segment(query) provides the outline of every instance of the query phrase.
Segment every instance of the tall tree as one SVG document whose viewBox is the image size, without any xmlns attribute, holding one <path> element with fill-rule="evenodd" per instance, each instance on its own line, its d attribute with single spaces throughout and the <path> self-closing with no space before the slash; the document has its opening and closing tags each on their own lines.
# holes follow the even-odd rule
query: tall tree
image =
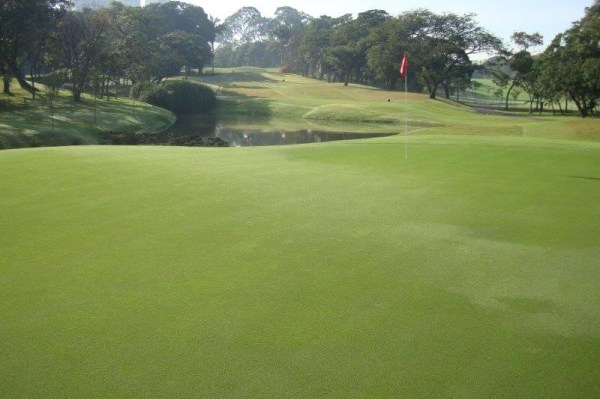
<svg viewBox="0 0 600 399">
<path fill-rule="evenodd" d="M 474 70 L 469 56 L 484 52 L 496 52 L 502 50 L 502 41 L 478 25 L 474 19 L 474 14 L 457 15 L 452 13 L 440 15 L 435 14 L 427 10 L 417 10 L 406 14 L 400 17 L 415 20 L 414 24 L 420 27 L 410 41 L 409 50 L 414 63 L 421 67 L 419 75 L 427 87 L 430 98 L 435 99 L 439 85 L 444 85 L 446 97 L 450 95 L 449 89 L 454 81 L 464 82 L 464 78 L 469 76 Z"/>
<path fill-rule="evenodd" d="M 598 104 L 600 97 L 600 1 L 596 0 L 592 6 L 587 8 L 585 16 L 574 24 L 572 28 L 557 36 L 543 54 L 540 62 L 544 62 L 545 72 L 541 76 L 552 80 L 557 88 L 565 92 L 577 106 L 581 116 L 585 118 L 590 115 Z"/>
<path fill-rule="evenodd" d="M 273 45 L 279 47 L 281 54 L 281 66 L 293 59 L 297 59 L 298 50 L 301 43 L 301 39 L 307 24 L 312 17 L 291 7 L 285 7 L 278 7 L 275 12 L 275 17 L 268 22 L 267 29 L 270 39 L 274 42 Z"/>
<path fill-rule="evenodd" d="M 203 8 L 180 1 L 170 1 L 165 3 L 153 3 L 148 5 L 142 9 L 148 23 L 151 23 L 156 31 L 160 35 L 176 31 L 180 31 L 201 37 L 204 41 L 209 42 L 214 36 L 214 28 Z"/>
<path fill-rule="evenodd" d="M 306 74 L 323 79 L 324 75 L 329 72 L 330 65 L 327 61 L 327 53 L 328 49 L 331 45 L 334 32 L 340 26 L 350 21 L 352 17 L 350 13 L 337 18 L 333 18 L 328 16 L 323 16 L 311 20 L 307 25 L 301 40 L 301 43 L 298 51 L 302 61 L 306 63 L 306 67 L 302 69 Z"/>
<path fill-rule="evenodd" d="M 378 36 L 377 42 L 379 43 L 369 50 L 367 55 L 368 65 L 376 81 L 385 87 L 390 90 L 394 90 L 397 83 L 400 78 L 399 73 L 400 62 L 405 53 L 409 52 L 411 39 L 423 28 L 423 20 L 416 18 L 407 18 L 400 16 L 401 17 L 387 19 L 375 30 L 374 35 Z M 409 81 L 412 87 L 416 88 L 417 80 L 412 78 L 415 76 L 415 68 L 409 68 L 408 72 L 410 76 Z M 415 64 L 411 54 L 411 64 Z M 418 87 L 419 91 L 422 86 Z"/>
<path fill-rule="evenodd" d="M 265 37 L 265 28 L 266 20 L 258 10 L 254 7 L 244 7 L 225 19 L 224 23 L 226 27 L 221 39 L 225 43 L 231 43 L 235 45 L 240 45 L 255 42 Z"/>
<path fill-rule="evenodd" d="M 211 49 L 211 61 L 212 73 L 214 73 L 215 61 L 214 63 L 215 57 L 215 44 L 219 36 L 225 31 L 226 27 L 221 21 L 218 17 L 209 16 L 209 21 L 212 26 L 213 33 L 209 40 L 210 45 Z"/>
<path fill-rule="evenodd" d="M 5 77 L 10 76 L 15 77 L 21 87 L 30 92 L 34 92 L 34 87 L 25 79 L 25 65 L 41 58 L 42 53 L 58 19 L 63 15 L 71 4 L 71 0 L 1 0 L 0 5 L 0 63 Z"/>
<path fill-rule="evenodd" d="M 348 85 L 353 71 L 357 76 L 357 81 L 359 80 L 361 68 L 366 65 L 366 55 L 368 50 L 372 47 L 377 44 L 378 37 L 373 34 L 374 29 L 391 16 L 382 10 L 370 10 L 358 14 L 357 18 L 342 25 L 335 32 L 332 39 L 332 45 L 329 50 L 329 61 L 337 70 L 344 80 L 344 86 Z"/>
<path fill-rule="evenodd" d="M 68 69 L 70 76 L 70 82 L 74 100 L 79 102 L 84 88 L 89 81 L 91 73 L 97 66 L 100 59 L 107 49 L 106 35 L 109 23 L 109 15 L 105 9 L 97 10 L 85 9 L 81 11 L 74 11 L 67 14 L 59 23 L 53 43 L 52 62 L 55 67 Z"/>
<path fill-rule="evenodd" d="M 508 110 L 509 104 L 509 96 L 514 88 L 520 87 L 530 94 L 530 105 L 532 106 L 533 102 L 535 83 L 534 59 L 528 49 L 533 46 L 539 46 L 543 44 L 543 36 L 537 32 L 530 34 L 522 32 L 514 32 L 510 39 L 516 44 L 518 50 L 506 51 L 501 57 L 497 58 L 496 67 L 491 72 L 494 77 L 494 82 L 502 88 L 508 87 L 505 96 L 505 109 Z"/>
</svg>

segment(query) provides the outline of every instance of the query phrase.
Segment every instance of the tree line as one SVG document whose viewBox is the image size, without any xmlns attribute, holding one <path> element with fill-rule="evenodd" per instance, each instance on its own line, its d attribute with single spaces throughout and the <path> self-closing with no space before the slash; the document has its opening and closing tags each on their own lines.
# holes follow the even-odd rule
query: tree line
<svg viewBox="0 0 600 399">
<path fill-rule="evenodd" d="M 92 88 L 96 94 L 108 93 L 109 85 L 119 85 L 124 79 L 132 83 L 147 81 L 159 82 L 167 77 L 189 72 L 193 69 L 200 69 L 209 64 L 212 58 L 211 44 L 215 39 L 215 27 L 202 8 L 178 1 L 162 4 L 154 3 L 142 8 L 126 6 L 119 2 L 112 2 L 108 8 L 73 10 L 71 0 L 3 0 L 0 4 L 0 73 L 3 78 L 3 92 L 9 94 L 11 81 L 15 79 L 22 88 L 35 95 L 35 82 L 41 80 L 51 87 L 67 86 L 72 91 L 74 100 L 79 101 L 84 88 Z"/>
<path fill-rule="evenodd" d="M 397 69 L 404 54 L 408 54 L 410 91 L 427 92 L 433 100 L 441 93 L 446 97 L 471 87 L 474 70 L 485 69 L 506 92 L 507 100 L 513 89 L 529 93 L 530 104 L 558 106 L 562 110 L 561 102 L 566 99 L 573 101 L 584 118 L 595 111 L 600 92 L 600 0 L 594 0 L 583 18 L 553 40 L 543 53 L 534 55 L 528 50 L 543 43 L 542 37 L 535 33 L 516 32 L 512 37 L 516 50 L 509 50 L 503 42 L 478 24 L 474 14 L 435 13 L 421 8 L 393 16 L 382 10 L 368 10 L 353 17 L 351 13 L 336 18 L 325 15 L 315 18 L 290 7 L 279 7 L 272 18 L 263 17 L 255 7 L 244 7 L 223 21 L 207 16 L 202 7 L 175 1 L 163 4 L 151 4 L 143 8 L 126 6 L 114 1 L 107 8 L 72 10 L 70 0 L 3 0 L 0 4 L 0 73 L 3 77 L 5 92 L 9 92 L 13 77 L 25 89 L 35 94 L 35 77 L 44 76 L 50 86 L 67 83 L 78 101 L 85 86 L 104 93 L 110 83 L 117 84 L 124 79 L 134 82 L 156 81 L 209 66 L 234 67 L 244 65 L 281 68 L 286 71 L 342 84 L 364 83 L 392 90 L 397 89 L 401 80 Z M 493 55 L 493 61 L 480 65 L 473 62 L 473 55 L 481 53 Z"/>
<path fill-rule="evenodd" d="M 472 74 L 477 70 L 491 76 L 506 94 L 506 108 L 511 91 L 518 90 L 529 95 L 532 113 L 534 103 L 540 111 L 545 104 L 558 107 L 562 111 L 561 101 L 569 99 L 574 102 L 583 118 L 596 110 L 600 96 L 600 0 L 595 0 L 580 21 L 574 22 L 572 27 L 557 36 L 542 54 L 531 54 L 530 48 L 543 45 L 543 37 L 537 33 L 515 32 L 511 38 L 515 49 L 509 49 L 499 38 L 488 32 L 476 22 L 474 14 L 457 15 L 453 13 L 437 14 L 425 9 L 409 11 L 394 17 L 383 10 L 371 10 L 360 13 L 354 18 L 350 13 L 336 18 L 325 16 L 315 18 L 289 7 L 281 7 L 276 10 L 274 18 L 264 18 L 256 8 L 246 6 L 224 20 L 219 29 L 216 41 L 220 44 L 215 53 L 215 64 L 224 67 L 247 65 L 267 67 L 280 66 L 286 71 L 291 71 L 307 76 L 347 85 L 351 82 L 368 84 L 392 90 L 396 89 L 401 79 L 397 70 L 403 55 L 408 54 L 410 64 L 408 81 L 412 91 L 428 93 L 431 98 L 437 98 L 439 89 L 447 99 L 453 93 L 472 88 Z M 473 62 L 473 54 L 488 53 L 494 57 L 482 65 Z"/>
</svg>

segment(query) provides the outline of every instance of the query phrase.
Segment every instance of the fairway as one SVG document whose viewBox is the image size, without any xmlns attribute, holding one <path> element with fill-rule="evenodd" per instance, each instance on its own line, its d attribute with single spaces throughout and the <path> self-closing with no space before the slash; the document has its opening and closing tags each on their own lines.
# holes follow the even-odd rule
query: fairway
<svg viewBox="0 0 600 399">
<path fill-rule="evenodd" d="M 415 95 L 406 105 L 414 111 L 410 135 L 293 146 L 234 148 L 75 146 L 0 151 L 0 398 L 70 397 L 75 398 L 145 397 L 158 398 L 592 398 L 600 396 L 600 148 L 597 119 L 489 116 Z M 287 109 L 304 122 L 329 123 L 329 119 L 308 117 L 328 107 L 360 107 L 360 113 L 376 115 L 364 129 L 402 132 L 403 107 L 401 94 L 374 90 L 365 100 L 366 87 L 331 86 L 287 75 L 284 83 L 230 83 L 226 114 L 245 103 L 282 119 Z M 278 88 L 286 100 L 268 91 L 286 83 L 289 87 Z M 324 86 L 331 87 L 331 98 L 323 98 Z M 265 90 L 263 99 L 251 90 Z"/>
</svg>

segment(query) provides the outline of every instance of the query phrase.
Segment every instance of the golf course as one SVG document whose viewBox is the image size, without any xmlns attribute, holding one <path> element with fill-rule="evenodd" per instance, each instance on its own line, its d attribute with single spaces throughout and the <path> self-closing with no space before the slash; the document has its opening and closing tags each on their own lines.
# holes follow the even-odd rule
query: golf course
<svg viewBox="0 0 600 399">
<path fill-rule="evenodd" d="M 44 142 L 37 135 L 58 137 L 42 147 L 0 150 L 0 398 L 600 398 L 600 119 L 566 114 L 495 111 L 485 112 L 447 100 L 432 100 L 425 94 L 393 92 L 356 84 L 333 83 L 256 68 L 236 68 L 188 78 L 208 85 L 218 93 L 217 119 L 238 129 L 295 131 L 305 129 L 342 133 L 391 133 L 386 137 L 283 146 L 206 148 L 202 147 L 95 145 L 102 130 L 153 133 L 174 123 L 172 113 L 129 100 L 98 100 L 100 115 L 94 125 L 91 96 L 73 111 L 70 99 L 57 103 L 52 131 L 47 102 L 39 109 L 13 97 L 0 112 L 0 128 L 4 142 L 16 146 Z"/>
</svg>

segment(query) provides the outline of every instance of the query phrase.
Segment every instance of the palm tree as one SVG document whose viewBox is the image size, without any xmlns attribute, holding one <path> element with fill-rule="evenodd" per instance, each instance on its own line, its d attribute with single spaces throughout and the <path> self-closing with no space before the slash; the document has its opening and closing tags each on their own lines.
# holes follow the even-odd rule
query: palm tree
<svg viewBox="0 0 600 399">
<path fill-rule="evenodd" d="M 211 64 L 212 68 L 212 72 L 214 75 L 214 57 L 215 59 L 214 51 L 215 43 L 217 39 L 217 38 L 225 29 L 225 24 L 220 24 L 218 23 L 222 21 L 219 18 L 211 16 L 209 16 L 209 20 L 212 25 L 213 30 L 213 34 L 209 41 L 211 45 L 212 59 Z"/>
</svg>

